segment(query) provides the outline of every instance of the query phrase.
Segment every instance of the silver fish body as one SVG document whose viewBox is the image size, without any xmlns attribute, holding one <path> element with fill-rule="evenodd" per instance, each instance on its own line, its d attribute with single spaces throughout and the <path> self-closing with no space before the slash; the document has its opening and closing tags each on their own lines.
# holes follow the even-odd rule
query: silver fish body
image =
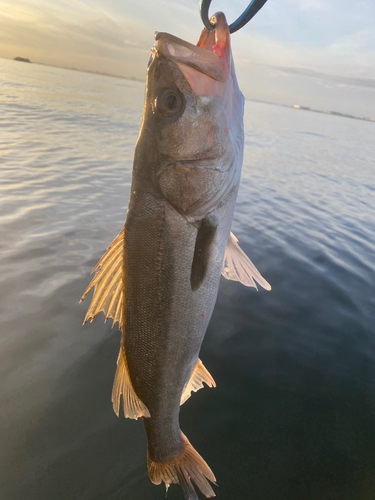
<svg viewBox="0 0 375 500">
<path fill-rule="evenodd" d="M 215 482 L 214 474 L 179 429 L 180 405 L 205 383 L 212 387 L 216 384 L 198 358 L 201 345 L 216 302 L 221 272 L 226 278 L 240 281 L 249 286 L 256 286 L 253 278 L 266 288 L 270 288 L 238 246 L 237 241 L 230 231 L 240 179 L 243 151 L 243 113 L 244 99 L 237 84 L 230 48 L 229 30 L 224 15 L 220 13 L 215 15 L 217 24 L 215 32 L 203 31 L 197 46 L 167 34 L 158 33 L 148 66 L 145 101 L 141 126 L 135 152 L 129 210 L 124 228 L 95 269 L 100 269 L 85 293 L 95 286 L 95 292 L 86 320 L 101 310 L 121 323 L 122 337 L 112 398 L 117 415 L 122 397 L 125 416 L 132 418 L 143 417 L 148 441 L 148 470 L 150 479 L 155 483 L 180 483 L 186 500 L 197 498 L 191 479 L 206 497 L 216 496 L 208 481 Z"/>
</svg>

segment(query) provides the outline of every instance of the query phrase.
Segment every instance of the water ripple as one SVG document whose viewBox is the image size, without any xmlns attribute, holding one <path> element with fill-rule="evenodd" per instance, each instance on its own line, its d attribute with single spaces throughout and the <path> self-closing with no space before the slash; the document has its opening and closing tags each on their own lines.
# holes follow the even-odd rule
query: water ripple
<svg viewBox="0 0 375 500">
<path fill-rule="evenodd" d="M 201 354 L 219 386 L 215 391 L 201 391 L 185 405 L 180 415 L 184 430 L 219 476 L 221 498 L 258 498 L 264 500 L 315 498 L 348 498 L 341 486 L 355 480 L 355 470 L 365 473 L 368 461 L 375 464 L 373 428 L 375 376 L 374 297 L 375 269 L 375 147 L 372 124 L 317 114 L 303 113 L 259 103 L 246 103 L 244 169 L 232 228 L 241 245 L 274 289 L 269 293 L 245 289 L 239 284 L 222 280 L 217 306 Z M 140 425 L 113 418 L 110 396 L 119 336 L 99 320 L 89 327 L 81 327 L 86 307 L 77 303 L 89 280 L 92 267 L 123 225 L 128 202 L 134 146 L 137 137 L 143 102 L 143 84 L 0 59 L 0 128 L 0 306 L 1 330 L 0 373 L 2 384 L 0 398 L 2 498 L 39 500 L 76 499 L 164 498 L 165 492 L 149 484 L 144 468 L 145 439 Z M 169 499 L 178 498 L 178 492 L 171 488 Z"/>
</svg>

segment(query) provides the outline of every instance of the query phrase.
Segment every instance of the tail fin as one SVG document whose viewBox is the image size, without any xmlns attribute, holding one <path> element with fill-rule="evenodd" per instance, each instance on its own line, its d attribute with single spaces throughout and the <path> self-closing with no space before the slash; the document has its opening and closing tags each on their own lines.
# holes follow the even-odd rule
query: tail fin
<svg viewBox="0 0 375 500">
<path fill-rule="evenodd" d="M 172 483 L 179 484 L 182 488 L 185 500 L 199 500 L 191 482 L 191 479 L 199 489 L 208 499 L 216 496 L 208 480 L 216 485 L 216 479 L 211 469 L 190 443 L 184 434 L 181 434 L 185 445 L 184 450 L 180 456 L 168 462 L 156 462 L 152 460 L 148 454 L 147 460 L 148 474 L 151 482 L 157 485 L 164 481 L 167 487 Z"/>
</svg>

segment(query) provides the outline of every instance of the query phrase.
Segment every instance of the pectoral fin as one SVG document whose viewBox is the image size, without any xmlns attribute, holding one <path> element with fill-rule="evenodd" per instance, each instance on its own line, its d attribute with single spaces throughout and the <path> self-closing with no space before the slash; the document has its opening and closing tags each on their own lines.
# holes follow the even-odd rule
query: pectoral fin
<svg viewBox="0 0 375 500">
<path fill-rule="evenodd" d="M 208 265 L 217 228 L 217 224 L 215 220 L 208 217 L 202 221 L 197 234 L 194 254 L 191 271 L 191 288 L 194 292 L 200 287 L 206 275 Z"/>
<path fill-rule="evenodd" d="M 91 302 L 84 320 L 84 324 L 91 318 L 91 322 L 100 311 L 103 311 L 105 315 L 105 321 L 109 318 L 113 318 L 113 326 L 118 320 L 120 329 L 121 329 L 123 309 L 123 289 L 122 278 L 124 227 L 110 245 L 107 251 L 98 262 L 91 274 L 96 273 L 83 295 L 80 302 L 84 300 L 91 289 L 94 288 L 94 293 Z"/>
<path fill-rule="evenodd" d="M 208 387 L 216 387 L 216 384 L 212 376 L 204 366 L 199 358 L 194 368 L 189 381 L 183 391 L 180 404 L 182 405 L 191 395 L 191 392 L 196 392 L 200 389 L 204 387 L 203 382 L 207 384 Z"/>
<path fill-rule="evenodd" d="M 230 234 L 225 252 L 221 273 L 224 277 L 229 280 L 239 281 L 246 286 L 258 288 L 255 281 L 266 290 L 271 290 L 270 284 L 264 279 L 251 261 L 239 246 L 238 244 L 238 240 L 232 232 Z"/>
</svg>

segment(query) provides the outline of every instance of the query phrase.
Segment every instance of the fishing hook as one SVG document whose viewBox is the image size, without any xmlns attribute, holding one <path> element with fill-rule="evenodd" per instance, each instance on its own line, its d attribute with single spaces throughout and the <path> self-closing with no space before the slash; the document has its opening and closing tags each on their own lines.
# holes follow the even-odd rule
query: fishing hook
<svg viewBox="0 0 375 500">
<path fill-rule="evenodd" d="M 238 19 L 231 24 L 229 28 L 231 34 L 239 30 L 252 19 L 255 15 L 263 6 L 267 0 L 252 0 L 247 8 Z M 211 24 L 209 20 L 209 13 L 208 13 L 211 0 L 200 0 L 200 12 L 201 18 L 206 28 L 211 31 L 215 29 L 215 24 Z"/>
</svg>

